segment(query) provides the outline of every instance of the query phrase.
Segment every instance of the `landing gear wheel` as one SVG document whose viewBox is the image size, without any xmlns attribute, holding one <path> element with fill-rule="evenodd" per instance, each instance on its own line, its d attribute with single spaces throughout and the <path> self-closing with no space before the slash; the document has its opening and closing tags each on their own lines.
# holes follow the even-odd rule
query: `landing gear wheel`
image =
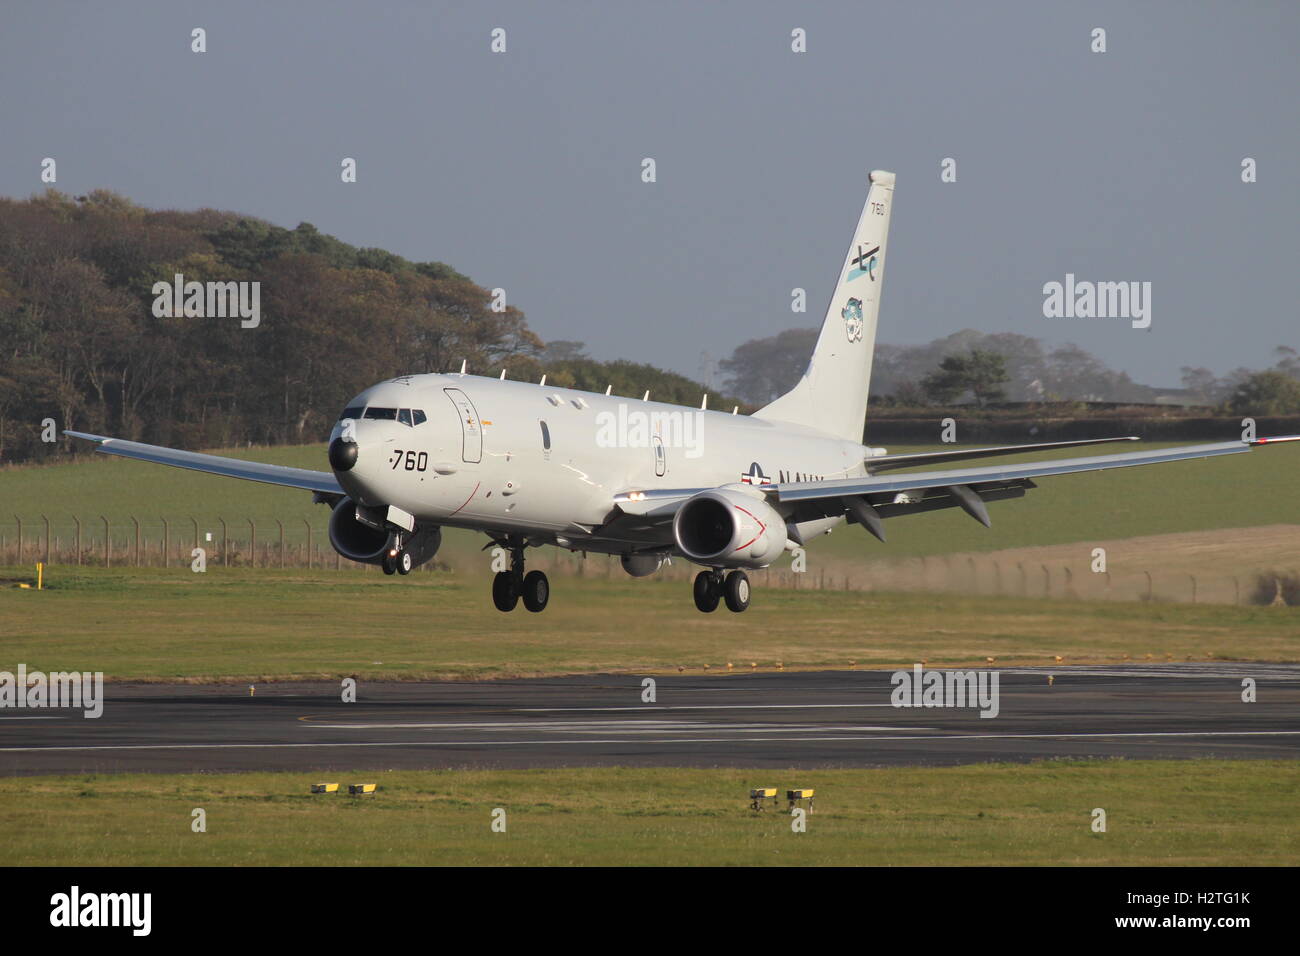
<svg viewBox="0 0 1300 956">
<path fill-rule="evenodd" d="M 746 574 L 742 571 L 737 570 L 730 573 L 726 579 L 724 589 L 727 607 L 733 612 L 742 612 L 748 608 L 750 601 L 751 588 Z"/>
<path fill-rule="evenodd" d="M 413 560 L 409 552 L 401 551 L 396 559 L 396 571 L 402 575 L 406 575 L 410 573 L 414 566 Z"/>
<path fill-rule="evenodd" d="M 501 571 L 494 576 L 492 588 L 493 601 L 497 609 L 503 612 L 508 612 L 514 610 L 518 602 L 519 594 L 514 582 L 513 575 L 508 571 Z"/>
<path fill-rule="evenodd" d="M 696 606 L 701 612 L 708 613 L 715 611 L 718 606 L 720 598 L 720 590 L 713 572 L 709 571 L 701 571 L 696 577 L 694 583 L 694 598 Z"/>
<path fill-rule="evenodd" d="M 396 559 L 391 555 L 386 553 L 383 558 L 381 564 L 383 572 L 387 575 L 392 575 L 396 573 L 397 567 Z"/>
<path fill-rule="evenodd" d="M 539 570 L 535 570 L 528 573 L 523 580 L 522 595 L 526 609 L 531 612 L 541 612 L 547 605 L 549 598 L 549 583 L 545 574 Z"/>
</svg>

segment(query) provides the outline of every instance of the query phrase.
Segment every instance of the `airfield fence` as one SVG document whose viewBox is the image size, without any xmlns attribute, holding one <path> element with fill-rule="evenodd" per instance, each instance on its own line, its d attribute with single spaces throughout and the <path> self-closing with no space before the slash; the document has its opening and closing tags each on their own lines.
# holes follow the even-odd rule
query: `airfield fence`
<svg viewBox="0 0 1300 956">
<path fill-rule="evenodd" d="M 1300 569 L 1242 571 L 1237 574 L 1155 568 L 1094 573 L 1089 562 L 1010 560 L 983 554 L 943 555 L 852 563 L 832 558 L 819 564 L 814 551 L 802 573 L 785 566 L 749 573 L 756 585 L 796 590 L 960 593 L 1069 600 L 1300 606 Z M 42 561 L 49 565 L 117 567 L 192 567 L 196 548 L 202 548 L 207 568 L 236 567 L 313 569 L 381 573 L 376 566 L 355 563 L 338 555 L 329 544 L 326 529 L 305 519 L 294 522 L 245 518 L 202 523 L 198 519 L 76 518 L 57 520 L 41 515 L 34 519 L 20 516 L 0 525 L 0 565 L 24 567 Z M 618 558 L 545 548 L 528 553 L 528 565 L 556 575 L 623 580 Z M 658 578 L 688 582 L 700 569 L 679 558 L 657 571 Z M 422 573 L 454 573 L 471 569 L 464 556 L 449 563 L 441 555 L 416 570 Z M 486 564 L 492 558 L 485 552 L 480 559 Z"/>
</svg>

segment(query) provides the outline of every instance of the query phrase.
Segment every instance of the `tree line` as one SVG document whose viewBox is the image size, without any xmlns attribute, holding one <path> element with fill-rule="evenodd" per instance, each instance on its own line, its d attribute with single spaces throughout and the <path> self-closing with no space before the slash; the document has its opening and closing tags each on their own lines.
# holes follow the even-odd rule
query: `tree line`
<svg viewBox="0 0 1300 956">
<path fill-rule="evenodd" d="M 592 359 L 579 341 L 543 342 L 528 326 L 523 312 L 443 262 L 413 262 L 382 249 L 353 247 L 303 222 L 291 230 L 248 216 L 221 210 L 149 210 L 105 189 L 77 197 L 50 190 L 26 200 L 0 199 L 0 463 L 41 458 L 58 447 L 43 440 L 54 430 L 74 429 L 187 448 L 310 442 L 323 439 L 345 401 L 370 384 L 404 373 L 456 370 L 464 360 L 472 372 L 536 381 L 545 373 L 552 384 L 639 398 L 647 389 L 658 400 L 697 406 L 704 387 L 687 377 L 640 363 Z M 1051 347 L 1029 336 L 964 330 L 919 346 L 876 345 L 871 398 L 875 405 L 913 406 L 1061 400 L 1145 403 L 1160 394 L 1074 345 Z M 808 362 L 818 329 L 794 329 L 741 344 L 720 365 L 726 394 L 710 397 L 711 408 L 753 410 L 792 387 Z M 1300 354 L 1279 346 L 1276 365 L 1264 370 L 1236 369 L 1219 378 L 1204 368 L 1183 368 L 1184 399 L 1248 415 L 1300 414 Z M 179 274 L 188 283 L 260 283 L 260 319 L 254 328 L 234 317 L 173 316 L 158 308 L 157 284 L 171 285 Z"/>
<path fill-rule="evenodd" d="M 1300 414 L 1300 355 L 1291 347 L 1278 346 L 1276 364 L 1263 370 L 1237 368 L 1220 377 L 1205 368 L 1181 368 L 1181 389 L 1161 389 L 1133 381 L 1127 373 L 1113 370 L 1094 355 L 1072 343 L 1053 347 L 1036 338 L 1012 333 L 982 333 L 967 329 L 917 346 L 875 345 L 870 398 L 876 406 L 919 407 L 970 403 L 978 406 L 1006 402 L 1091 402 L 1149 404 L 1176 393 L 1179 403 L 1256 415 Z M 818 329 L 790 329 L 774 336 L 746 341 L 719 364 L 726 387 L 754 405 L 766 403 L 790 388 L 799 379 L 817 339 Z"/>
<path fill-rule="evenodd" d="M 405 373 L 453 371 L 466 361 L 471 371 L 536 381 L 544 372 L 554 384 L 639 397 L 648 389 L 660 400 L 698 404 L 702 386 L 682 376 L 633 362 L 599 362 L 586 355 L 580 342 L 560 342 L 551 350 L 528 326 L 522 311 L 442 262 L 413 262 L 382 249 L 354 247 L 303 223 L 292 230 L 237 213 L 215 210 L 148 210 L 106 189 L 77 197 L 52 190 L 25 200 L 0 199 L 0 463 L 40 458 L 57 447 L 42 441 L 43 424 L 189 448 L 322 441 L 346 400 L 370 384 Z M 235 318 L 173 316 L 158 307 L 158 283 L 172 285 L 179 274 L 185 283 L 259 283 L 260 319 L 254 327 Z"/>
</svg>

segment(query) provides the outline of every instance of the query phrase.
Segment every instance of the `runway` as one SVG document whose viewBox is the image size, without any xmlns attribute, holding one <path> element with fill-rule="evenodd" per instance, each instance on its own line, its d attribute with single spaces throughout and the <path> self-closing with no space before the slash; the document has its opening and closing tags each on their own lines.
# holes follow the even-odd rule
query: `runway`
<svg viewBox="0 0 1300 956">
<path fill-rule="evenodd" d="M 356 703 L 343 703 L 339 683 L 259 684 L 251 697 L 247 685 L 106 685 L 103 716 L 87 720 L 77 711 L 0 711 L 0 774 L 287 770 L 300 771 L 600 765 L 780 767 L 859 767 L 1033 760 L 1050 757 L 1190 758 L 1300 758 L 1300 664 L 1137 664 L 1128 666 L 999 669 L 999 707 L 995 718 L 981 718 L 977 708 L 891 706 L 891 671 L 846 671 L 655 676 L 655 700 L 644 703 L 642 675 L 599 675 L 485 682 L 358 683 Z M 1257 702 L 1242 702 L 1242 681 L 1255 679 Z"/>
</svg>

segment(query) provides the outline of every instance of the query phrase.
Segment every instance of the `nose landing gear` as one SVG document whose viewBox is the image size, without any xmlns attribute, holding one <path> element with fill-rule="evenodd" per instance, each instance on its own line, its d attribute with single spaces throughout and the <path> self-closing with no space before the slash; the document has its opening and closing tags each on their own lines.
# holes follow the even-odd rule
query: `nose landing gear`
<svg viewBox="0 0 1300 956">
<path fill-rule="evenodd" d="M 397 573 L 407 575 L 413 570 L 414 562 L 411 554 L 402 547 L 402 539 L 400 535 L 394 535 L 390 541 L 389 545 L 381 562 L 381 568 L 386 575 Z"/>
<path fill-rule="evenodd" d="M 523 541 L 513 540 L 509 542 L 511 556 L 511 569 L 495 573 L 492 588 L 493 603 L 502 613 L 514 610 L 521 596 L 527 610 L 536 613 L 543 611 L 549 602 L 549 582 L 544 572 L 537 570 L 525 573 L 524 546 Z"/>
<path fill-rule="evenodd" d="M 724 576 L 723 569 L 714 569 L 699 572 L 694 581 L 693 595 L 698 610 L 708 614 L 716 610 L 724 599 L 729 610 L 738 613 L 747 609 L 750 602 L 751 588 L 745 571 L 735 570 Z"/>
</svg>

